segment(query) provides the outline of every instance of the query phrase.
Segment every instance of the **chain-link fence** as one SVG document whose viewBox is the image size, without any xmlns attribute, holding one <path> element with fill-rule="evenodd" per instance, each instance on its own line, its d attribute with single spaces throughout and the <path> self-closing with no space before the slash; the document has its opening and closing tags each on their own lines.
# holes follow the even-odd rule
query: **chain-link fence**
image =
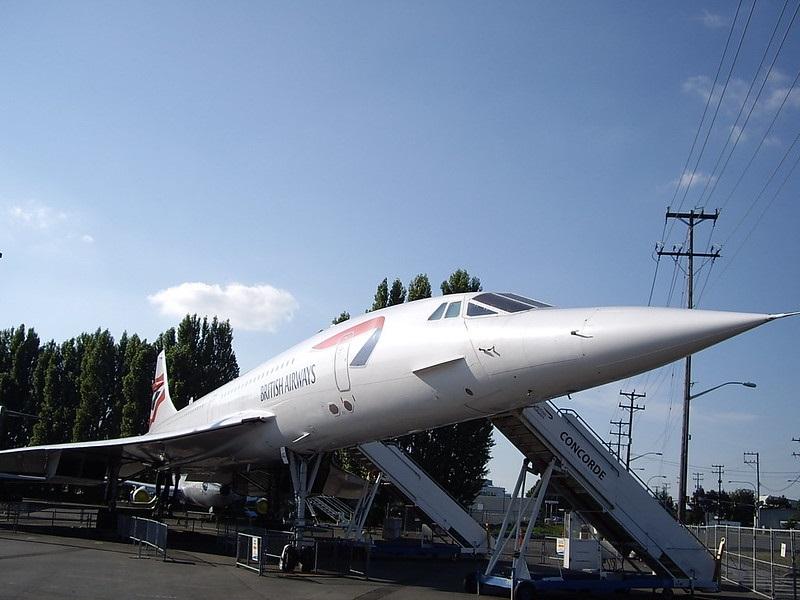
<svg viewBox="0 0 800 600">
<path fill-rule="evenodd" d="M 712 526 L 689 527 L 710 550 L 716 552 L 721 540 L 725 538 L 725 550 L 722 557 L 721 574 L 723 580 L 736 584 L 766 598 L 797 600 L 799 595 L 796 565 L 797 555 L 800 550 L 800 531 L 791 530 L 761 529 L 718 525 Z"/>
</svg>

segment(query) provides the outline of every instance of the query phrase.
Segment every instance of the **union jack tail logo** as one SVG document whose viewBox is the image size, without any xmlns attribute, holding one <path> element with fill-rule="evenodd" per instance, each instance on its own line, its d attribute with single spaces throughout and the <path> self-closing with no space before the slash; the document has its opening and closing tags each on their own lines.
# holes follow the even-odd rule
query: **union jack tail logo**
<svg viewBox="0 0 800 600">
<path fill-rule="evenodd" d="M 158 409 L 166 397 L 164 382 L 164 376 L 162 373 L 153 381 L 152 388 L 151 408 L 149 425 L 152 425 L 156 419 Z"/>
</svg>

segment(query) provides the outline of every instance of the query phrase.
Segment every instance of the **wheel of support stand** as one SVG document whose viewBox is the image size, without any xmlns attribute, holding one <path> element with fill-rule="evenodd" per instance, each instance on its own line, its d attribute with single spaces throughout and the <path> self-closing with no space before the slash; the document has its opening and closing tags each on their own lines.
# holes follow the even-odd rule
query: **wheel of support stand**
<svg viewBox="0 0 800 600">
<path fill-rule="evenodd" d="M 464 592 L 471 594 L 476 594 L 478 591 L 478 576 L 476 572 L 469 572 L 464 578 Z"/>
<path fill-rule="evenodd" d="M 301 572 L 305 573 L 309 573 L 313 571 L 314 565 L 314 547 L 306 546 L 301 549 L 299 553 L 299 560 L 301 564 Z"/>
<path fill-rule="evenodd" d="M 298 562 L 298 557 L 297 550 L 291 544 L 287 544 L 282 551 L 279 563 L 279 569 L 283 572 L 293 572 Z"/>
<path fill-rule="evenodd" d="M 517 585 L 514 591 L 514 600 L 534 600 L 536 596 L 536 589 L 534 584 L 530 581 L 520 581 Z"/>
</svg>

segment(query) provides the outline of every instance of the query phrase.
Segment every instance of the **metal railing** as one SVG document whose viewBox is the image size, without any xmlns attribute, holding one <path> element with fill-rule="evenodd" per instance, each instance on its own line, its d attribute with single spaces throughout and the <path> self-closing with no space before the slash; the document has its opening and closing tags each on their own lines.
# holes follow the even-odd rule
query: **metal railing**
<svg viewBox="0 0 800 600">
<path fill-rule="evenodd" d="M 20 525 L 45 525 L 65 527 L 85 527 L 90 528 L 95 526 L 98 511 L 96 508 L 64 505 L 57 505 L 24 501 L 26 502 L 12 502 L 0 504 L 0 522 L 11 524 L 13 530 L 16 531 Z"/>
<path fill-rule="evenodd" d="M 307 570 L 319 573 L 331 573 L 341 575 L 356 575 L 369 579 L 371 547 L 368 543 L 355 542 L 351 540 L 326 538 L 316 538 L 307 541 L 308 558 L 313 557 L 313 565 Z M 268 531 L 263 534 L 237 533 L 235 566 L 251 570 L 261 575 L 267 574 L 269 565 L 279 568 L 286 546 L 294 540 L 293 532 L 277 531 Z"/>
<path fill-rule="evenodd" d="M 143 548 L 151 548 L 157 553 L 161 553 L 163 561 L 167 559 L 167 548 L 168 526 L 164 523 L 150 519 L 125 515 L 119 515 L 117 525 L 118 534 L 121 538 L 128 539 L 138 546 L 137 556 L 141 558 Z"/>
<path fill-rule="evenodd" d="M 253 570 L 262 576 L 264 569 L 264 565 L 263 540 L 262 536 L 238 533 L 236 547 L 236 559 L 235 566 Z"/>
<path fill-rule="evenodd" d="M 758 529 L 747 527 L 714 525 L 689 527 L 708 548 L 715 552 L 724 537 L 726 543 L 720 566 L 722 580 L 735 584 L 765 598 L 780 600 L 787 599 L 797 600 L 799 595 L 796 564 L 797 554 L 800 550 L 800 531 L 775 529 Z"/>
</svg>

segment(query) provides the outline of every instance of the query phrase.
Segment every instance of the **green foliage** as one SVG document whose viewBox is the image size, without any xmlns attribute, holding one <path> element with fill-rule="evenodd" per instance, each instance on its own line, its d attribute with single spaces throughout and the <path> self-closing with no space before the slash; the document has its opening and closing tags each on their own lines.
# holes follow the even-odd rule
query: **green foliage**
<svg viewBox="0 0 800 600">
<path fill-rule="evenodd" d="M 488 462 L 494 442 L 492 438 L 492 425 L 488 419 L 478 419 L 404 436 L 396 441 L 428 474 L 448 491 L 453 497 L 464 505 L 470 505 L 481 489 L 483 481 L 488 473 Z"/>
<path fill-rule="evenodd" d="M 0 376 L 0 404 L 8 410 L 32 414 L 36 412 L 36 399 L 33 388 L 35 367 L 39 352 L 39 339 L 33 328 L 26 329 L 23 324 L 17 328 L 5 331 L 2 337 L 5 348 L 0 354 L 0 359 L 7 369 Z M 7 424 L 7 434 L 0 443 L 4 447 L 12 447 L 27 444 L 33 425 L 29 419 L 16 418 Z"/>
<path fill-rule="evenodd" d="M 124 437 L 142 434 L 147 431 L 154 369 L 157 354 L 155 346 L 141 340 L 134 334 L 130 339 L 125 350 L 124 359 L 126 371 L 122 379 L 122 385 L 121 398 L 122 402 L 120 435 Z"/>
<path fill-rule="evenodd" d="M 388 279 L 384 278 L 377 288 L 371 308 L 367 312 L 378 310 L 386 307 L 389 299 Z"/>
<path fill-rule="evenodd" d="M 392 306 L 404 303 L 406 298 L 406 290 L 399 278 L 392 283 L 392 284 L 386 306 Z"/>
<path fill-rule="evenodd" d="M 108 330 L 102 332 L 98 329 L 93 336 L 82 359 L 80 377 L 80 402 L 77 409 L 73 428 L 72 441 L 76 442 L 89 440 L 106 439 L 116 436 L 118 432 L 113 431 L 113 421 L 114 393 L 116 389 L 116 349 L 113 338 Z"/>
<path fill-rule="evenodd" d="M 170 393 L 175 406 L 179 410 L 188 404 L 191 399 L 197 399 L 238 376 L 239 368 L 232 347 L 233 334 L 229 321 L 220 322 L 215 316 L 210 323 L 207 318 L 200 319 L 197 315 L 188 315 L 180 322 L 177 331 L 170 329 L 157 339 L 156 346 L 165 349 L 168 368 Z"/>
<path fill-rule="evenodd" d="M 344 322 L 350 319 L 351 316 L 349 312 L 346 311 L 342 311 L 339 316 L 334 319 L 333 318 L 332 324 L 336 325 L 337 324 Z"/>
<path fill-rule="evenodd" d="M 476 277 L 470 277 L 469 273 L 464 269 L 458 269 L 446 280 L 441 283 L 441 290 L 444 295 L 450 294 L 472 292 L 477 292 L 482 290 L 480 279 Z"/>
<path fill-rule="evenodd" d="M 7 435 L 0 435 L 0 444 L 10 447 L 90 440 L 144 434 L 147 430 L 155 361 L 158 350 L 165 348 L 169 357 L 180 357 L 178 366 L 169 365 L 171 387 L 177 383 L 178 393 L 172 388 L 172 394 L 182 406 L 192 395 L 198 397 L 238 376 L 238 366 L 232 347 L 232 332 L 229 323 L 187 316 L 178 327 L 162 333 L 154 344 L 124 332 L 117 343 L 107 330 L 84 333 L 59 345 L 52 341 L 40 346 L 36 332 L 23 326 L 14 329 L 0 330 L 0 405 L 9 410 L 39 415 L 38 420 L 13 417 L 6 420 Z"/>
<path fill-rule="evenodd" d="M 426 298 L 430 298 L 432 294 L 431 285 L 428 276 L 425 274 L 419 274 L 412 279 L 412 280 L 409 284 L 407 298 L 408 302 Z"/>
</svg>

